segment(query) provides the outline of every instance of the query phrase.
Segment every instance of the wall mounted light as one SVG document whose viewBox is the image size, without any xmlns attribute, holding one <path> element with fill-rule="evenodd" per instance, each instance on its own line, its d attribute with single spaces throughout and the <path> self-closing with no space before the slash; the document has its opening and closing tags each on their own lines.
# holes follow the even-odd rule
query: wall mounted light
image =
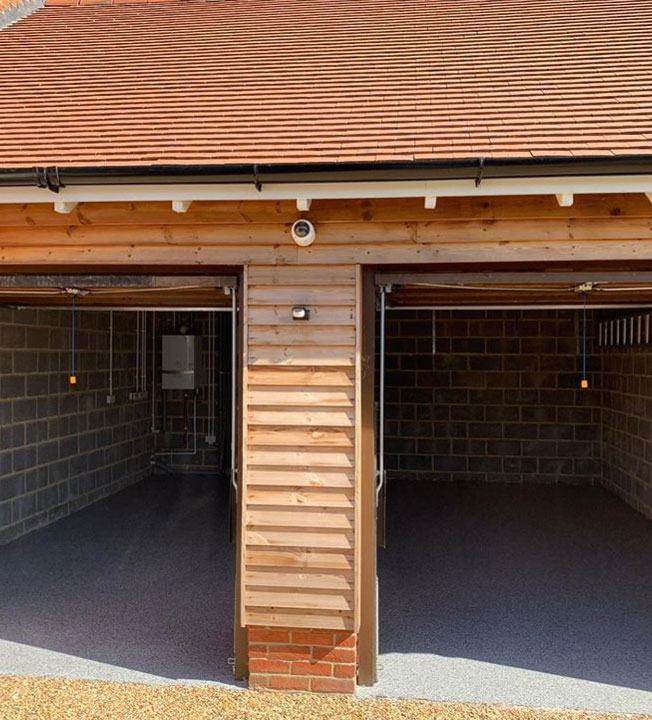
<svg viewBox="0 0 652 720">
<path fill-rule="evenodd" d="M 310 319 L 310 310 L 303 306 L 296 306 L 292 308 L 292 320 L 304 321 Z"/>
</svg>

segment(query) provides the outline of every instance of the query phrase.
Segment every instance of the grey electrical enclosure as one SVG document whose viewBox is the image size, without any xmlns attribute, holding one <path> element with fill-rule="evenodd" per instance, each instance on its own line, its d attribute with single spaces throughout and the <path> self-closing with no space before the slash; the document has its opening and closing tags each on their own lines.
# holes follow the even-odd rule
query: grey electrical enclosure
<svg viewBox="0 0 652 720">
<path fill-rule="evenodd" d="M 199 388 L 200 383 L 201 337 L 194 335 L 162 335 L 162 389 L 167 390 L 179 389 L 184 390 L 195 390 Z"/>
</svg>

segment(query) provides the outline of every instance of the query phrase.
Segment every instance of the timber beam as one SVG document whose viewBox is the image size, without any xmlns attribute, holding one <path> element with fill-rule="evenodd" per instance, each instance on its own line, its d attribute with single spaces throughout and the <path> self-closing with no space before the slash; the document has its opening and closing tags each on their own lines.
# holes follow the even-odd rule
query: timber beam
<svg viewBox="0 0 652 720">
<path fill-rule="evenodd" d="M 233 276 L 164 276 L 142 275 L 43 275 L 14 274 L 10 275 L 0 275 L 0 288 L 49 288 L 53 287 L 114 288 L 176 288 L 185 286 L 200 287 L 231 288 L 237 286 L 237 278 Z"/>
<path fill-rule="evenodd" d="M 514 284 L 560 284 L 565 283 L 573 287 L 586 283 L 599 284 L 623 284 L 644 283 L 652 285 L 652 272 L 638 271 L 625 271 L 619 272 L 595 270 L 591 271 L 545 272 L 532 272 L 444 273 L 421 273 L 417 272 L 407 273 L 377 273 L 374 278 L 377 286 L 392 285 L 418 285 L 422 286 L 457 285 Z"/>
</svg>

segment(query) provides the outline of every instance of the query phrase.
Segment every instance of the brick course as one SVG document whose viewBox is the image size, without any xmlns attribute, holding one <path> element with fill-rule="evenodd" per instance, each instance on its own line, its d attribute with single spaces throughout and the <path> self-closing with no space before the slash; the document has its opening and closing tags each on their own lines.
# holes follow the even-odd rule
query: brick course
<svg viewBox="0 0 652 720">
<path fill-rule="evenodd" d="M 319 630 L 251 628 L 249 629 L 250 687 L 301 691 L 354 693 L 355 686 L 357 654 L 356 649 L 356 635 L 346 632 L 334 632 Z"/>
<path fill-rule="evenodd" d="M 76 372 L 79 384 L 71 386 L 68 381 L 70 362 L 70 311 L 36 309 L 16 310 L 0 308 L 0 542 L 7 542 L 33 529 L 45 525 L 145 477 L 150 471 L 149 460 L 152 448 L 148 402 L 128 402 L 128 393 L 132 388 L 135 369 L 135 313 L 114 313 L 114 393 L 117 399 L 114 405 L 107 405 L 108 373 L 109 314 L 105 312 L 78 312 L 76 326 Z"/>
</svg>

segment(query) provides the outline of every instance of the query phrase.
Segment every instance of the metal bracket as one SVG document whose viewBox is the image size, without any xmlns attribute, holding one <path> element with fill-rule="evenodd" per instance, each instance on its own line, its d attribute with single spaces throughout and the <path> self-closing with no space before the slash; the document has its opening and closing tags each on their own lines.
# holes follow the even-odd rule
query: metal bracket
<svg viewBox="0 0 652 720">
<path fill-rule="evenodd" d="M 238 494 L 238 488 L 237 477 L 238 473 L 237 468 L 232 468 L 230 473 L 231 477 L 231 484 L 233 488 L 235 495 L 236 500 L 237 502 Z"/>
<path fill-rule="evenodd" d="M 377 479 L 376 492 L 376 504 L 378 507 L 379 497 L 380 499 L 380 494 L 386 482 L 386 470 L 381 471 L 377 469 L 376 474 Z"/>
<path fill-rule="evenodd" d="M 376 306 L 378 310 L 381 308 L 381 302 L 382 302 L 381 298 L 386 295 L 391 293 L 393 286 L 389 284 L 378 285 L 378 290 L 377 301 Z"/>
<path fill-rule="evenodd" d="M 37 167 L 35 170 L 36 173 L 37 187 L 47 189 L 54 193 L 58 193 L 65 185 L 61 180 L 58 167 L 54 166 L 47 167 Z"/>
<path fill-rule="evenodd" d="M 65 287 L 63 289 L 66 294 L 75 297 L 82 297 L 90 294 L 90 290 L 84 289 L 73 287 Z"/>
<path fill-rule="evenodd" d="M 596 283 L 590 281 L 580 284 L 573 288 L 574 292 L 581 294 L 585 294 L 593 291 L 597 289 L 596 287 Z"/>
<path fill-rule="evenodd" d="M 253 177 L 255 189 L 259 192 L 263 191 L 262 190 L 262 183 L 259 177 L 258 165 L 257 164 L 253 166 Z"/>
<path fill-rule="evenodd" d="M 477 174 L 475 180 L 475 186 L 476 188 L 480 186 L 482 182 L 483 178 L 484 169 L 485 163 L 485 159 L 480 157 Z"/>
</svg>

